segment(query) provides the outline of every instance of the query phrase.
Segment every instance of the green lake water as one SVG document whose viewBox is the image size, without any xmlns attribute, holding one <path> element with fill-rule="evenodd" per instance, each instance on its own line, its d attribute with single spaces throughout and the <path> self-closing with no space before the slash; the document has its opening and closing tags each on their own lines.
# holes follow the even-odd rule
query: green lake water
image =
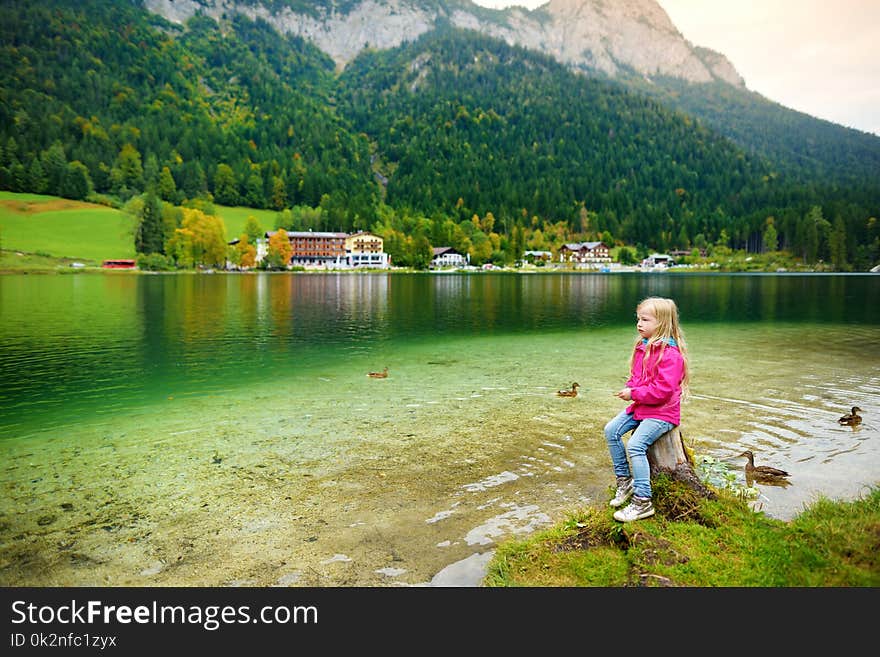
<svg viewBox="0 0 880 657">
<path fill-rule="evenodd" d="M 499 541 L 556 523 L 577 507 L 606 507 L 613 475 L 601 427 L 624 405 L 611 394 L 625 381 L 637 301 L 650 294 L 676 298 L 691 357 L 691 398 L 683 407 L 683 434 L 696 455 L 725 460 L 744 481 L 742 450 L 751 449 L 759 462 L 792 472 L 788 487 L 759 485 L 755 507 L 778 519 L 790 519 L 820 495 L 842 500 L 858 497 L 880 481 L 880 277 L 873 275 L 513 274 L 342 274 L 150 275 L 0 275 L 0 484 L 0 585 L 195 586 L 398 586 L 454 582 L 457 564 L 483 563 Z M 864 410 L 861 427 L 842 427 L 835 421 L 854 404 Z M 576 380 L 581 388 L 575 399 L 554 395 Z M 388 366 L 388 379 L 366 376 Z"/>
</svg>

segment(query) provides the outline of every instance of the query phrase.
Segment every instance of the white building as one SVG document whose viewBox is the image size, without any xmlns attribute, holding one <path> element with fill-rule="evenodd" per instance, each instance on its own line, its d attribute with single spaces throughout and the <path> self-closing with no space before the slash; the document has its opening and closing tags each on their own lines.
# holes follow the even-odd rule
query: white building
<svg viewBox="0 0 880 657">
<path fill-rule="evenodd" d="M 354 268 L 360 267 L 379 268 L 389 268 L 389 255 L 383 251 L 384 241 L 381 237 L 363 231 L 349 235 L 345 240 L 346 260 L 348 266 Z"/>
<path fill-rule="evenodd" d="M 453 267 L 463 267 L 469 265 L 469 256 L 462 255 L 452 247 L 434 247 L 433 254 L 430 267 L 434 268 Z"/>
<path fill-rule="evenodd" d="M 641 265 L 642 269 L 664 269 L 674 265 L 675 262 L 671 255 L 665 254 L 654 253 L 642 260 Z"/>
</svg>

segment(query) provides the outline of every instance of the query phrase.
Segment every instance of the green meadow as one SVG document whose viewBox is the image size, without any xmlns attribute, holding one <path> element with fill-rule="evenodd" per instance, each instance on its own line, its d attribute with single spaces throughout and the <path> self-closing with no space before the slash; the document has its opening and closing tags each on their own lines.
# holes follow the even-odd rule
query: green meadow
<svg viewBox="0 0 880 657">
<path fill-rule="evenodd" d="M 273 210 L 268 210 L 256 209 L 245 207 L 235 207 L 221 206 L 217 205 L 215 208 L 217 214 L 224 222 L 226 229 L 227 240 L 230 241 L 241 236 L 244 232 L 244 227 L 248 216 L 254 216 L 262 227 L 264 232 L 275 229 L 275 222 L 278 212 Z"/>
<path fill-rule="evenodd" d="M 56 260 L 78 260 L 88 264 L 99 264 L 103 259 L 134 258 L 134 220 L 123 211 L 95 204 L 73 201 L 53 196 L 4 192 L 0 192 L 0 257 L 5 269 L 14 268 L 18 261 L 24 266 L 27 255 L 28 268 L 39 267 L 33 257 L 45 259 L 45 266 L 52 268 L 61 263 Z M 228 241 L 243 234 L 247 218 L 252 215 L 259 221 L 264 230 L 273 230 L 277 212 L 243 207 L 215 206 L 218 216 L 224 221 Z"/>
<path fill-rule="evenodd" d="M 58 197 L 0 192 L 0 249 L 57 258 L 69 258 L 98 263 L 106 258 L 131 258 L 135 256 L 133 234 L 134 227 L 132 219 L 122 211 L 94 204 L 72 201 Z"/>
</svg>

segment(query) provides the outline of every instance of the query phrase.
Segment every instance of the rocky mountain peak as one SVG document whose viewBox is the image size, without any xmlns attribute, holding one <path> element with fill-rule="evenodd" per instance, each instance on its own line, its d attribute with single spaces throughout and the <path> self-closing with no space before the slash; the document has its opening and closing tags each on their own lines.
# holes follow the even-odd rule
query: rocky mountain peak
<svg viewBox="0 0 880 657">
<path fill-rule="evenodd" d="M 532 11 L 516 7 L 493 13 L 466 1 L 445 5 L 417 0 L 363 0 L 345 6 L 343 11 L 335 6 L 301 14 L 288 6 L 279 9 L 279 2 L 238 2 L 234 0 L 144 0 L 145 7 L 173 22 L 182 23 L 200 11 L 219 20 L 233 12 L 265 20 L 280 32 L 303 37 L 331 56 L 341 69 L 365 48 L 392 48 L 434 29 L 438 20 L 447 20 L 457 27 L 475 30 L 520 46 L 548 54 L 567 66 L 585 73 L 601 73 L 612 77 L 634 72 L 649 80 L 656 76 L 670 76 L 693 82 L 723 81 L 744 88 L 742 77 L 722 54 L 703 48 L 696 48 L 681 35 L 666 13 L 655 0 L 553 0 Z"/>
</svg>

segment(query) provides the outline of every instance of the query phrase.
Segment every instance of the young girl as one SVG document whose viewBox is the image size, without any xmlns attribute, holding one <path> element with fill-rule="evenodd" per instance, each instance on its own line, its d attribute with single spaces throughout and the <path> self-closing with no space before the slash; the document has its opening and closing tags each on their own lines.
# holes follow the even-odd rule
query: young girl
<svg viewBox="0 0 880 657">
<path fill-rule="evenodd" d="M 614 394 L 621 399 L 632 403 L 606 425 L 604 430 L 617 480 L 616 496 L 609 502 L 612 507 L 620 507 L 632 498 L 629 505 L 613 514 L 614 519 L 623 522 L 634 521 L 654 515 L 647 448 L 662 435 L 680 423 L 680 401 L 687 393 L 688 381 L 687 350 L 679 323 L 677 306 L 672 299 L 649 297 L 639 303 L 636 310 L 637 319 L 636 328 L 639 335 L 630 358 L 630 376 L 624 388 Z M 633 432 L 625 449 L 622 438 L 629 431 Z M 632 464 L 632 472 L 627 459 L 627 454 Z"/>
</svg>

